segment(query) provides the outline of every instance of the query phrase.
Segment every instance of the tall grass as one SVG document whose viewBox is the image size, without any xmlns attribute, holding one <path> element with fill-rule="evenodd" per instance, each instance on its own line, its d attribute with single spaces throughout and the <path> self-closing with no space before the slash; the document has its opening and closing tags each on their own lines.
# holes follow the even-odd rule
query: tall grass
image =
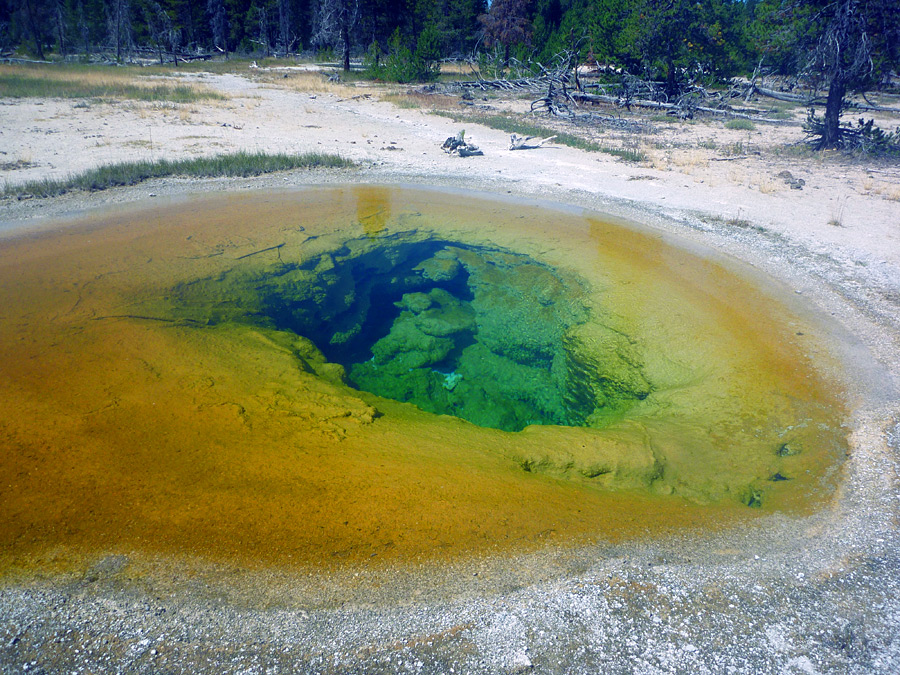
<svg viewBox="0 0 900 675">
<path fill-rule="evenodd" d="M 97 191 L 119 186 L 133 185 L 149 179 L 171 176 L 200 177 L 248 177 L 279 171 L 316 168 L 348 168 L 356 165 L 352 162 L 337 155 L 316 153 L 294 154 L 272 154 L 239 152 L 220 156 L 172 161 L 166 160 L 129 162 L 104 166 L 58 180 L 46 179 L 4 188 L 2 197 L 52 197 L 76 190 Z"/>
<path fill-rule="evenodd" d="M 35 65 L 0 65 L 0 97 L 15 98 L 72 98 L 127 99 L 146 101 L 165 101 L 179 103 L 186 103 L 207 99 L 224 99 L 224 96 L 206 87 L 194 84 L 188 85 L 142 80 L 140 70 L 135 68 L 116 68 L 105 66 L 67 65 Z"/>
<path fill-rule="evenodd" d="M 283 72 L 279 71 L 265 71 L 260 69 L 256 71 L 248 71 L 254 80 L 286 88 L 300 93 L 321 94 L 333 94 L 337 96 L 350 98 L 355 95 L 362 95 L 362 91 L 353 83 L 338 81 L 333 82 L 328 80 L 327 74 L 320 72 L 298 71 Z"/>
</svg>

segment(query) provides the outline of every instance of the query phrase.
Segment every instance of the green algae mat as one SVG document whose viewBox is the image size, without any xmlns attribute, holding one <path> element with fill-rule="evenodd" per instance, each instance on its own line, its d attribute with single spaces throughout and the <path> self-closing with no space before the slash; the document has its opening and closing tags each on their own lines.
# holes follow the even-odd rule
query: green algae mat
<svg viewBox="0 0 900 675">
<path fill-rule="evenodd" d="M 0 401 L 9 414 L 0 419 L 0 548 L 5 566 L 58 561 L 63 552 L 138 551 L 241 560 L 244 564 L 315 565 L 424 560 L 737 524 L 773 511 L 803 512 L 823 505 L 836 486 L 846 447 L 839 393 L 820 327 L 736 271 L 644 232 L 591 214 L 434 191 L 360 186 L 247 195 L 221 195 L 96 216 L 0 242 Z"/>
</svg>

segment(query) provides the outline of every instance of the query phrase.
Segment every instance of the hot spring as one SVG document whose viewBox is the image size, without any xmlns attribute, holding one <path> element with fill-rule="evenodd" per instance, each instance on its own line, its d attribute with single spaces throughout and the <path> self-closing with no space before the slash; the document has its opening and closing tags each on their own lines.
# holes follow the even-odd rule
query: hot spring
<svg viewBox="0 0 900 675">
<path fill-rule="evenodd" d="M 137 550 L 298 565 L 423 559 L 555 544 L 566 545 L 698 527 L 729 527 L 763 513 L 809 511 L 829 500 L 846 447 L 842 408 L 818 324 L 779 299 L 778 292 L 711 257 L 592 213 L 482 198 L 458 192 L 360 186 L 197 198 L 128 211 L 108 212 L 0 241 L 0 399 L 9 414 L 0 419 L 0 505 L 7 516 L 0 525 L 4 565 L 51 559 L 58 551 Z"/>
</svg>

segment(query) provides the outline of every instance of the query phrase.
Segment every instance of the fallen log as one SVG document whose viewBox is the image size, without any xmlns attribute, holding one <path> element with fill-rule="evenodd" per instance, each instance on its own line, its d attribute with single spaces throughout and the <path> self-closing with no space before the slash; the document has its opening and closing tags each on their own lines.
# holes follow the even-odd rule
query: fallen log
<svg viewBox="0 0 900 675">
<path fill-rule="evenodd" d="M 526 80 L 475 80 L 473 81 L 466 81 L 455 83 L 459 86 L 465 88 L 478 88 L 483 90 L 496 89 L 508 91 L 517 90 L 522 90 L 536 88 L 536 86 L 532 81 Z"/>
<path fill-rule="evenodd" d="M 873 111 L 880 112 L 885 112 L 897 114 L 900 114 L 900 109 L 874 105 L 863 105 L 850 102 L 845 109 L 848 112 L 856 111 L 869 112 Z"/>
<path fill-rule="evenodd" d="M 509 91 L 530 91 L 542 89 L 553 83 L 560 84 L 568 81 L 568 75 L 560 75 L 552 73 L 528 78 L 486 80 L 482 79 L 454 82 L 453 86 L 469 89 L 478 88 L 482 90 L 495 89 Z"/>
<path fill-rule="evenodd" d="M 475 145 L 465 141 L 465 133 L 463 129 L 454 137 L 448 137 L 440 147 L 448 154 L 463 157 L 482 156 L 483 152 Z"/>
<path fill-rule="evenodd" d="M 748 96 L 756 93 L 762 96 L 782 101 L 797 103 L 807 107 L 817 105 L 824 105 L 827 101 L 821 97 L 806 97 L 798 95 L 781 92 L 761 87 L 752 84 L 748 89 Z M 866 99 L 867 105 L 850 102 L 847 106 L 847 110 L 855 110 L 867 112 L 873 111 L 900 114 L 900 109 L 876 105 Z"/>
<path fill-rule="evenodd" d="M 8 56 L 3 56 L 1 60 L 8 63 L 13 64 L 52 64 L 52 61 L 40 60 L 35 60 L 25 59 Z"/>
<path fill-rule="evenodd" d="M 458 147 L 453 154 L 455 154 L 460 157 L 483 156 L 484 153 L 476 146 L 472 145 L 465 145 L 467 146 Z"/>
<path fill-rule="evenodd" d="M 800 96 L 800 95 L 781 92 L 753 85 L 751 89 L 754 92 L 764 96 L 778 100 L 803 104 L 805 106 L 812 105 L 817 102 L 821 103 L 824 102 L 821 98 Z"/>
<path fill-rule="evenodd" d="M 785 120 L 778 120 L 740 113 L 730 109 L 704 107 L 706 106 L 693 106 L 687 107 L 677 104 L 645 100 L 632 100 L 627 104 L 639 107 L 672 111 L 688 110 L 752 120 L 762 122 L 781 123 Z M 618 106 L 622 106 L 620 98 L 606 95 L 589 94 L 581 92 L 572 92 L 571 97 L 578 103 L 606 103 Z"/>
<path fill-rule="evenodd" d="M 556 135 L 538 140 L 536 144 L 527 142 L 538 137 L 535 136 L 521 137 L 514 133 L 510 137 L 510 141 L 509 150 L 512 151 L 516 150 L 537 149 L 542 147 L 546 143 L 556 138 Z"/>
</svg>

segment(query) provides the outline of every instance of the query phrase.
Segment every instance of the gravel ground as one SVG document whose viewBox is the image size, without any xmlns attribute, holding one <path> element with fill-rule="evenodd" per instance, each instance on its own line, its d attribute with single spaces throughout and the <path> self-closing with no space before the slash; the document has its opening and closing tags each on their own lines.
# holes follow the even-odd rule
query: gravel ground
<svg viewBox="0 0 900 675">
<path fill-rule="evenodd" d="M 239 570 L 192 561 L 154 560 L 118 555 L 94 559 L 83 574 L 59 576 L 12 575 L 0 587 L 0 672 L 7 673 L 404 673 L 900 673 L 900 542 L 896 531 L 900 442 L 900 399 L 893 384 L 900 369 L 900 255 L 885 231 L 895 232 L 900 216 L 878 204 L 873 229 L 855 228 L 844 244 L 778 225 L 780 216 L 763 219 L 764 206 L 744 211 L 757 227 L 733 227 L 713 217 L 702 193 L 670 204 L 637 193 L 624 197 L 608 186 L 565 188 L 534 172 L 505 178 L 482 167 L 470 172 L 412 165 L 408 168 L 365 162 L 361 171 L 301 173 L 255 180 L 198 182 L 169 179 L 92 196 L 67 196 L 53 201 L 7 202 L 0 206 L 0 231 L 42 227 L 43 218 L 187 193 L 353 181 L 389 184 L 429 184 L 591 208 L 642 223 L 689 246 L 712 248 L 758 274 L 763 281 L 793 290 L 797 303 L 822 317 L 832 331 L 832 347 L 847 369 L 850 447 L 840 492 L 827 509 L 806 517 L 764 516 L 747 529 L 710 535 L 700 532 L 580 550 L 546 550 L 512 559 L 487 558 L 428 568 L 338 570 L 327 575 L 279 570 Z"/>
</svg>

